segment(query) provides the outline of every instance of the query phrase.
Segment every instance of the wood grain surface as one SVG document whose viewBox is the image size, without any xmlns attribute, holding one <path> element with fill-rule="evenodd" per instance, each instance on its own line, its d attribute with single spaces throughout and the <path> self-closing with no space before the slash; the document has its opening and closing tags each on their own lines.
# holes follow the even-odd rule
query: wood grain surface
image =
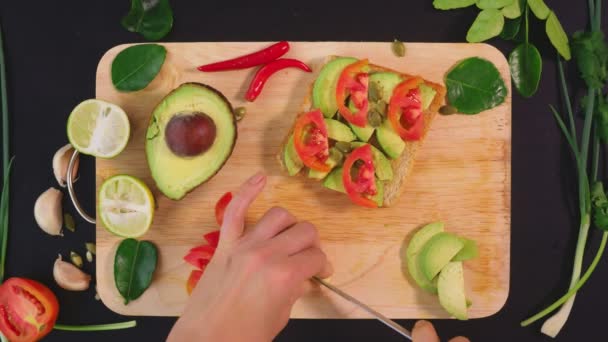
<svg viewBox="0 0 608 342">
<path fill-rule="evenodd" d="M 151 230 L 142 238 L 153 242 L 159 247 L 159 263 L 151 287 L 138 299 L 125 306 L 114 285 L 113 274 L 114 251 L 121 239 L 107 232 L 101 224 L 97 223 L 97 287 L 102 300 L 112 310 L 125 315 L 175 316 L 180 314 L 188 298 L 184 285 L 192 267 L 181 260 L 190 248 L 202 242 L 202 234 L 217 229 L 213 212 L 214 203 L 224 193 L 235 189 L 254 172 L 264 170 L 269 176 L 267 188 L 251 207 L 247 221 L 253 222 L 272 206 L 284 206 L 299 218 L 309 220 L 319 228 L 323 246 L 336 271 L 330 282 L 391 318 L 449 318 L 436 298 L 417 288 L 407 273 L 402 257 L 404 244 L 408 242 L 415 229 L 429 222 L 439 220 L 446 222 L 446 230 L 476 240 L 480 250 L 479 258 L 464 263 L 467 295 L 474 303 L 468 312 L 472 318 L 489 316 L 501 309 L 508 297 L 510 264 L 511 121 L 510 75 L 507 62 L 501 53 L 488 44 L 406 43 L 407 51 L 405 58 L 394 57 L 388 42 L 294 42 L 286 57 L 298 58 L 312 66 L 314 72 L 309 74 L 293 69 L 286 69 L 273 76 L 255 103 L 246 103 L 243 96 L 256 69 L 215 73 L 201 73 L 194 68 L 198 65 L 245 54 L 270 44 L 264 42 L 232 43 L 176 43 L 164 44 L 168 50 L 167 59 L 158 77 L 143 91 L 122 94 L 113 88 L 110 75 L 111 62 L 116 54 L 127 46 L 118 46 L 108 51 L 99 62 L 96 80 L 97 98 L 112 102 L 122 107 L 129 115 L 132 135 L 126 150 L 115 159 L 96 161 L 96 183 L 98 188 L 105 179 L 115 174 L 124 173 L 139 177 L 147 183 L 156 197 L 158 207 Z M 480 56 L 490 60 L 497 66 L 509 88 L 509 95 L 504 104 L 476 116 L 457 115 L 440 116 L 436 119 L 420 152 L 412 175 L 398 204 L 392 207 L 372 210 L 353 206 L 345 195 L 325 189 L 317 182 L 298 177 L 289 177 L 282 173 L 275 155 L 324 59 L 329 55 L 341 55 L 368 58 L 373 63 L 442 83 L 444 75 L 454 63 L 466 57 Z M 144 151 L 144 136 L 152 110 L 167 93 L 183 82 L 201 82 L 217 88 L 236 106 L 246 105 L 248 114 L 238 125 L 238 139 L 233 155 L 215 177 L 192 192 L 180 201 L 172 201 L 162 195 L 155 186 L 148 169 Z M 295 318 L 367 318 L 367 314 L 324 289 L 317 288 L 297 302 L 291 315 Z"/>
</svg>

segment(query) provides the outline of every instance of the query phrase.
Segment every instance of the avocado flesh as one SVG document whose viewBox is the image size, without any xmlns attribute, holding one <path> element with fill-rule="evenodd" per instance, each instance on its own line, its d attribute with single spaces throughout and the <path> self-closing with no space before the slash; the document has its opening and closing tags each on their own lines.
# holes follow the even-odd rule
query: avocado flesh
<svg viewBox="0 0 608 342">
<path fill-rule="evenodd" d="M 396 159 L 401 155 L 405 148 L 405 142 L 401 138 L 394 130 L 389 120 L 385 120 L 382 125 L 383 126 L 378 127 L 376 134 L 377 139 L 380 146 L 390 159 Z"/>
<path fill-rule="evenodd" d="M 337 164 L 337 161 L 334 160 L 330 158 L 328 158 L 326 162 L 326 166 L 327 164 L 330 168 L 330 171 L 321 171 L 313 169 L 309 169 L 308 177 L 314 179 L 320 180 L 325 178 Z"/>
<path fill-rule="evenodd" d="M 375 195 L 371 198 L 377 203 L 378 207 L 382 207 L 383 203 L 384 193 L 384 183 L 377 178 L 375 178 L 376 189 L 377 191 L 376 195 Z"/>
<path fill-rule="evenodd" d="M 346 193 L 343 183 L 342 175 L 343 167 L 338 167 L 340 168 L 336 168 L 330 172 L 328 176 L 324 179 L 323 184 L 326 188 L 336 191 L 344 193 Z"/>
<path fill-rule="evenodd" d="M 372 151 L 372 156 L 375 169 L 375 173 L 379 180 L 386 181 L 392 180 L 393 176 L 393 170 L 390 162 L 382 152 L 375 147 L 369 143 Z M 357 148 L 366 145 L 366 143 L 360 142 L 352 142 L 351 145 L 353 148 Z"/>
<path fill-rule="evenodd" d="M 456 254 L 452 260 L 453 261 L 464 261 L 476 258 L 478 255 L 478 250 L 477 243 L 473 240 L 472 240 L 465 238 L 461 238 L 464 244 L 463 248 Z"/>
<path fill-rule="evenodd" d="M 436 90 L 429 86 L 425 84 L 420 84 L 419 86 L 421 102 L 422 109 L 424 110 L 428 109 L 430 105 L 434 99 L 436 94 Z"/>
<path fill-rule="evenodd" d="M 393 92 L 395 87 L 403 80 L 400 75 L 390 72 L 378 72 L 376 73 L 372 73 L 369 78 L 369 82 L 375 82 L 382 91 L 382 99 L 387 103 L 389 103 Z"/>
<path fill-rule="evenodd" d="M 439 299 L 440 303 L 445 310 L 459 320 L 467 320 L 467 308 L 470 302 L 466 299 L 465 294 L 464 275 L 462 262 L 449 262 L 441 271 L 438 277 L 437 286 Z"/>
<path fill-rule="evenodd" d="M 166 96 L 156 107 L 152 113 L 151 119 L 147 130 L 145 147 L 148 164 L 153 178 L 159 190 L 170 199 L 178 200 L 184 197 L 187 193 L 208 180 L 218 172 L 232 153 L 237 136 L 236 123 L 231 104 L 227 100 L 220 92 L 206 85 L 197 83 L 186 83 L 181 85 Z M 166 144 L 165 129 L 170 120 L 175 116 L 184 113 L 203 113 L 211 118 L 216 128 L 216 136 L 211 146 L 204 153 L 191 157 L 181 157 L 173 153 Z"/>
<path fill-rule="evenodd" d="M 338 105 L 336 99 L 336 89 L 338 80 L 343 70 L 349 65 L 357 61 L 357 58 L 345 57 L 340 57 L 334 59 L 323 66 L 323 67 L 314 83 L 312 92 L 313 108 L 321 110 L 325 117 L 330 118 L 334 116 L 338 109 Z"/>
<path fill-rule="evenodd" d="M 459 251 L 463 248 L 464 244 L 460 238 L 453 234 L 442 232 L 440 232 L 429 239 L 422 249 L 419 256 L 419 266 L 423 274 L 428 281 L 432 281 L 435 277 L 453 258 Z"/>
<path fill-rule="evenodd" d="M 356 136 L 348 126 L 337 120 L 331 119 L 324 119 L 327 127 L 328 137 L 333 140 L 338 141 L 350 142 L 356 140 Z"/>
<path fill-rule="evenodd" d="M 294 176 L 294 175 L 298 174 L 303 167 L 304 166 L 295 149 L 293 138 L 293 134 L 291 134 L 283 152 L 283 158 L 284 164 L 290 176 Z"/>
<path fill-rule="evenodd" d="M 431 293 L 437 293 L 437 288 L 435 284 L 427 279 L 422 272 L 419 266 L 419 255 L 422 249 L 429 240 L 435 235 L 444 231 L 444 226 L 443 222 L 434 222 L 425 226 L 415 233 L 407 247 L 406 254 L 407 264 L 408 270 L 414 281 L 424 290 Z"/>
<path fill-rule="evenodd" d="M 364 142 L 368 142 L 375 130 L 376 129 L 367 123 L 365 127 L 362 127 L 348 123 L 353 132 L 359 140 Z M 357 108 L 355 108 L 353 103 L 349 100 L 348 103 L 348 108 L 353 112 L 357 111 Z"/>
</svg>

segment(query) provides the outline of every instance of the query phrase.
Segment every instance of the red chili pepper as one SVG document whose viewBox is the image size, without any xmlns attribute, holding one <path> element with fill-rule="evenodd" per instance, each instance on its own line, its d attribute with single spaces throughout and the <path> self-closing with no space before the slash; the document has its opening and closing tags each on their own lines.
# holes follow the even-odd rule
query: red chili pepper
<svg viewBox="0 0 608 342">
<path fill-rule="evenodd" d="M 282 69 L 293 67 L 298 68 L 306 72 L 311 72 L 312 70 L 307 64 L 295 59 L 277 59 L 261 67 L 256 73 L 252 81 L 246 94 L 246 99 L 252 103 L 260 94 L 266 82 L 270 76 Z"/>
<path fill-rule="evenodd" d="M 287 53 L 290 47 L 288 41 L 281 41 L 266 48 L 256 52 L 239 57 L 223 61 L 200 66 L 197 69 L 201 71 L 208 72 L 222 71 L 243 69 L 264 64 L 277 59 Z"/>
</svg>

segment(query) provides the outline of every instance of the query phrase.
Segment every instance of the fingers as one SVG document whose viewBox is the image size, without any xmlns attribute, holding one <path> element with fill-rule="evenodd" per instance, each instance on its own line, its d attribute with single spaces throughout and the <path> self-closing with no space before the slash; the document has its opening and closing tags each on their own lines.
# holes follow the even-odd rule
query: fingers
<svg viewBox="0 0 608 342">
<path fill-rule="evenodd" d="M 430 322 L 423 320 L 419 320 L 415 325 L 412 331 L 412 342 L 440 342 L 439 338 L 433 326 Z"/>
<path fill-rule="evenodd" d="M 316 247 L 311 247 L 289 257 L 286 260 L 287 267 L 293 270 L 294 277 L 294 281 L 298 284 L 304 281 L 307 281 L 314 276 L 318 276 L 322 278 L 329 277 L 333 272 L 333 268 L 328 261 L 326 256 L 322 250 Z"/>
<path fill-rule="evenodd" d="M 258 172 L 244 183 L 234 197 L 226 209 L 224 216 L 224 222 L 221 228 L 221 243 L 232 243 L 242 236 L 244 228 L 245 219 L 248 208 L 265 186 L 266 182 L 266 177 L 264 173 Z"/>
<path fill-rule="evenodd" d="M 310 222 L 300 222 L 285 230 L 273 238 L 270 242 L 270 246 L 274 251 L 276 253 L 283 255 L 291 256 L 311 247 L 318 247 L 320 243 L 316 228 Z"/>
<path fill-rule="evenodd" d="M 277 207 L 273 207 L 265 213 L 261 219 L 258 222 L 253 230 L 248 234 L 252 240 L 259 241 L 264 241 L 272 238 L 286 229 L 297 223 L 296 218 L 284 208 Z"/>
<path fill-rule="evenodd" d="M 470 342 L 470 340 L 468 338 L 460 336 L 456 337 L 455 337 L 449 340 L 449 342 Z"/>
</svg>

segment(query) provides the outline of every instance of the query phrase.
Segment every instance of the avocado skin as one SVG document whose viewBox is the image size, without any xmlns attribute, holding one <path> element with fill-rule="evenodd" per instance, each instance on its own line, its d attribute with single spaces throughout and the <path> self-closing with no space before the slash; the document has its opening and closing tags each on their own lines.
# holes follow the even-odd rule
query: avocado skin
<svg viewBox="0 0 608 342">
<path fill-rule="evenodd" d="M 154 181 L 158 189 L 168 198 L 174 200 L 180 200 L 199 186 L 205 183 L 214 177 L 223 167 L 232 154 L 238 137 L 237 122 L 233 106 L 223 93 L 209 85 L 197 82 L 185 82 L 174 89 L 162 98 L 151 113 L 155 113 L 157 107 L 164 103 L 165 100 L 173 95 L 181 89 L 181 88 L 189 86 L 199 87 L 211 92 L 220 98 L 228 108 L 231 118 L 230 125 L 233 129 L 234 134 L 234 138 L 230 141 L 229 150 L 225 158 L 217 168 L 204 180 L 185 191 L 182 195 L 174 196 L 164 191 L 164 186 L 160 185 L 154 176 L 154 172 L 151 171 Z M 149 153 L 150 153 L 148 143 L 148 133 L 152 124 L 155 120 L 155 115 L 150 115 L 147 132 L 144 137 L 144 141 L 146 160 L 151 169 Z M 170 115 L 175 115 L 180 113 L 173 113 Z M 183 158 L 187 160 L 191 158 Z"/>
</svg>

